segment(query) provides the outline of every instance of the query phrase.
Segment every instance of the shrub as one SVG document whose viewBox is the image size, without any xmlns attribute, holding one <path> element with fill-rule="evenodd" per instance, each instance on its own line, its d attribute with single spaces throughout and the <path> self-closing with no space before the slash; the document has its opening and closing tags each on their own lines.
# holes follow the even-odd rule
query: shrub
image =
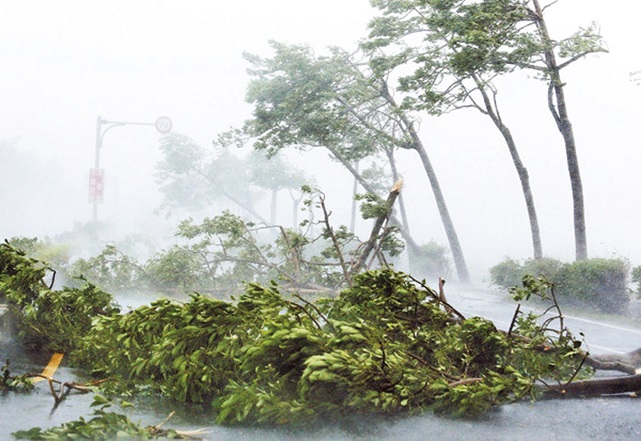
<svg viewBox="0 0 641 441">
<path fill-rule="evenodd" d="M 563 265 L 561 261 L 551 258 L 542 258 L 540 259 L 530 259 L 525 261 L 523 265 L 523 273 L 521 279 L 526 273 L 535 277 L 543 277 L 552 282 L 555 280 L 558 272 Z"/>
<path fill-rule="evenodd" d="M 620 313 L 625 311 L 630 301 L 627 285 L 629 266 L 628 262 L 622 259 L 610 259 L 596 258 L 563 265 L 558 272 L 554 280 L 556 287 L 556 292 L 561 302 L 586 307 L 594 308 L 603 312 L 612 313 Z"/>
<path fill-rule="evenodd" d="M 430 240 L 429 242 L 420 246 L 419 255 L 414 257 L 414 261 L 412 264 L 412 271 L 425 276 L 432 277 L 449 277 L 451 273 L 451 268 L 448 256 L 448 248 L 438 244 L 434 240 Z"/>
<path fill-rule="evenodd" d="M 491 283 L 494 285 L 507 290 L 512 287 L 516 286 L 520 286 L 522 278 L 522 264 L 516 260 L 507 257 L 505 260 L 490 268 L 490 273 Z"/>
<path fill-rule="evenodd" d="M 550 281 L 554 281 L 557 273 L 563 264 L 558 260 L 550 258 L 533 259 L 529 259 L 521 263 L 518 261 L 507 257 L 504 261 L 496 265 L 490 269 L 491 283 L 507 291 L 511 288 L 521 286 L 524 275 L 530 275 L 536 277 L 544 277 Z"/>
<path fill-rule="evenodd" d="M 562 304 L 594 309 L 602 312 L 613 313 L 621 313 L 625 311 L 630 301 L 627 286 L 629 267 L 627 261 L 620 259 L 609 259 L 597 258 L 568 264 L 564 264 L 558 260 L 549 258 L 527 260 L 522 263 L 516 260 L 508 258 L 490 269 L 491 283 L 503 289 L 508 290 L 513 287 L 521 286 L 524 275 L 530 275 L 536 277 L 543 277 L 554 284 L 556 293 Z M 633 270 L 632 281 L 641 285 L 641 266 Z"/>
</svg>

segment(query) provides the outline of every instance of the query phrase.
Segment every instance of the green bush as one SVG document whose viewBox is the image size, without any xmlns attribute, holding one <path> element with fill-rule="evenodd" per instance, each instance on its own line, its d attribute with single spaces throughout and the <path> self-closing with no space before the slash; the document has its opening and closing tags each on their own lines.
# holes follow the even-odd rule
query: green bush
<svg viewBox="0 0 641 441">
<path fill-rule="evenodd" d="M 551 258 L 542 258 L 538 259 L 530 259 L 525 261 L 523 265 L 523 275 L 528 274 L 537 277 L 543 277 L 550 281 L 554 281 L 558 272 L 563 265 L 561 261 Z"/>
<path fill-rule="evenodd" d="M 630 301 L 627 285 L 629 266 L 627 261 L 620 259 L 609 259 L 597 258 L 568 264 L 549 258 L 527 260 L 522 263 L 516 260 L 508 258 L 490 269 L 491 283 L 503 289 L 508 290 L 513 287 L 521 286 L 524 275 L 530 275 L 536 277 L 543 277 L 554 284 L 560 303 L 610 313 L 621 313 L 625 311 Z M 641 266 L 633 270 L 632 281 L 641 285 Z"/>
<path fill-rule="evenodd" d="M 449 250 L 447 247 L 440 245 L 433 240 L 431 240 L 427 243 L 419 246 L 419 254 L 414 257 L 414 261 L 412 263 L 412 272 L 418 274 L 432 278 L 443 277 L 449 277 L 451 273 L 451 268 L 450 261 L 448 257 Z"/>
<path fill-rule="evenodd" d="M 561 303 L 572 304 L 578 306 L 593 308 L 603 312 L 612 313 L 621 313 L 626 310 L 630 300 L 629 292 L 627 286 L 629 267 L 628 262 L 622 259 L 610 259 L 596 258 L 563 265 L 558 272 L 554 280 L 557 295 Z"/>
<path fill-rule="evenodd" d="M 520 286 L 523 275 L 522 272 L 522 264 L 516 260 L 507 257 L 505 260 L 490 268 L 490 273 L 491 283 L 494 285 L 507 290 L 515 286 Z"/>
<path fill-rule="evenodd" d="M 536 277 L 544 277 L 550 281 L 554 281 L 557 273 L 563 264 L 558 260 L 550 258 L 532 259 L 526 260 L 522 263 L 516 260 L 507 257 L 504 261 L 496 265 L 490 269 L 490 275 L 492 284 L 508 291 L 511 287 L 521 286 L 524 275 L 530 275 Z"/>
</svg>

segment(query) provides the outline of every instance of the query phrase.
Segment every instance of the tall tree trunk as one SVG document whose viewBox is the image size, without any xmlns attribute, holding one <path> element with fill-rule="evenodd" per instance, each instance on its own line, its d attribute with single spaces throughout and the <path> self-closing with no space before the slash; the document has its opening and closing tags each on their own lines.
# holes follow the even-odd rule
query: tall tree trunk
<svg viewBox="0 0 641 441">
<path fill-rule="evenodd" d="M 462 249 L 442 191 L 437 176 L 421 140 L 417 133 L 411 120 L 404 113 L 399 112 L 398 118 L 403 122 L 404 129 L 410 138 L 411 144 L 409 148 L 414 150 L 418 153 L 431 186 L 450 247 L 453 257 L 454 263 L 460 283 L 470 283 L 470 278 L 469 273 Z M 387 88 L 387 84 L 383 82 L 381 90 L 382 95 L 386 100 L 394 109 L 398 109 L 398 106 Z"/>
<path fill-rule="evenodd" d="M 449 242 L 460 283 L 467 283 L 471 282 L 467 266 L 458 237 L 449 213 L 440 185 L 428 156 L 419 139 L 417 137 L 415 141 L 419 141 L 415 145 L 415 149 L 418 153 L 420 157 L 432 188 L 442 222 Z M 412 131 L 415 135 L 415 130 L 411 128 Z"/>
<path fill-rule="evenodd" d="M 519 178 L 521 183 L 522 190 L 525 201 L 529 219 L 533 249 L 533 254 L 535 259 L 541 259 L 543 256 L 538 218 L 529 181 L 529 175 L 526 169 L 522 163 L 512 136 L 510 130 L 502 123 L 497 126 L 501 132 L 507 145 Z"/>
<path fill-rule="evenodd" d="M 471 74 L 483 98 L 484 104 L 484 109 L 479 109 L 489 116 L 504 138 L 520 181 L 524 197 L 529 218 L 534 258 L 539 259 L 543 257 L 541 240 L 540 235 L 540 229 L 532 192 L 529 181 L 529 175 L 521 160 L 514 140 L 510 130 L 503 122 L 497 109 L 495 109 L 496 103 L 493 105 L 488 95 L 485 84 L 475 74 Z"/>
<path fill-rule="evenodd" d="M 584 260 L 588 258 L 583 192 L 575 141 L 571 122 L 568 115 L 564 92 L 564 85 L 561 79 L 560 72 L 553 49 L 549 33 L 543 15 L 543 11 L 538 0 L 532 0 L 537 17 L 536 23 L 542 39 L 546 47 L 544 55 L 550 82 L 548 90 L 548 105 L 565 143 L 566 156 L 572 191 L 576 260 Z"/>
</svg>

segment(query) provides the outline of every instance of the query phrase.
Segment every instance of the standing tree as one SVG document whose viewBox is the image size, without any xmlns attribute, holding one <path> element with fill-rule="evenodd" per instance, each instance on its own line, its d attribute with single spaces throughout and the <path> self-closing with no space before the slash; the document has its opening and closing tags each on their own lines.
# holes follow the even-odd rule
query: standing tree
<svg viewBox="0 0 641 441">
<path fill-rule="evenodd" d="M 420 65 L 413 73 L 400 78 L 400 90 L 409 93 L 404 99 L 403 106 L 419 111 L 426 111 L 433 115 L 438 115 L 454 110 L 472 108 L 487 116 L 498 129 L 506 144 L 520 181 L 530 224 L 534 258 L 539 260 L 543 255 L 539 225 L 528 173 L 521 159 L 512 133 L 499 112 L 496 89 L 490 80 L 497 74 L 487 65 L 480 65 L 472 58 L 462 57 L 459 42 L 462 34 L 470 38 L 475 29 L 468 26 L 467 18 L 451 14 L 450 6 L 426 6 L 421 10 L 396 11 L 388 1 L 384 16 L 374 19 L 370 24 L 370 39 L 362 45 L 364 49 L 373 54 L 372 66 L 382 66 L 385 71 L 411 64 Z M 418 32 L 424 35 L 422 43 L 412 46 L 410 41 Z M 386 54 L 391 49 L 394 53 Z"/>
<path fill-rule="evenodd" d="M 395 101 L 387 85 L 387 78 L 372 71 L 366 63 L 357 63 L 352 56 L 339 49 L 333 49 L 330 57 L 315 57 L 307 47 L 285 45 L 272 42 L 276 55 L 269 60 L 252 55 L 245 56 L 252 65 L 250 74 L 253 78 L 248 89 L 247 100 L 254 104 L 254 117 L 245 123 L 244 132 L 256 138 L 255 147 L 273 152 L 288 146 L 300 147 L 319 146 L 326 148 L 354 175 L 358 175 L 353 166 L 354 161 L 373 156 L 387 149 L 402 148 L 416 151 L 419 155 L 431 185 L 448 239 L 459 278 L 463 282 L 470 281 L 467 265 L 436 174 L 411 118 Z M 364 179 L 358 179 L 365 189 L 369 187 Z"/>
<path fill-rule="evenodd" d="M 278 155 L 267 157 L 263 151 L 253 150 L 248 157 L 248 161 L 250 177 L 250 181 L 258 187 L 266 189 L 271 192 L 270 215 L 270 224 L 275 226 L 276 222 L 277 205 L 278 201 L 277 197 L 280 190 L 288 189 L 291 191 L 300 189 L 304 185 L 310 185 L 309 179 L 304 173 Z M 297 205 L 296 199 L 292 196 L 294 205 Z"/>
<path fill-rule="evenodd" d="M 542 8 L 538 0 L 533 0 L 525 5 L 532 4 L 527 10 L 529 19 L 536 25 L 536 32 L 531 41 L 536 41 L 539 45 L 539 50 L 524 63 L 518 62 L 520 66 L 532 68 L 543 73 L 548 81 L 548 107 L 564 140 L 568 167 L 572 189 L 576 256 L 576 260 L 585 260 L 588 256 L 582 182 L 580 174 L 574 134 L 568 113 L 564 90 L 565 83 L 561 80 L 561 70 L 588 54 L 605 50 L 597 28 L 595 24 L 581 30 L 569 38 L 558 42 L 553 40 L 550 36 L 544 16 L 543 11 L 547 6 Z M 543 54 L 543 59 L 533 56 Z M 559 58 L 566 61 L 559 62 Z"/>
<path fill-rule="evenodd" d="M 207 207 L 215 200 L 226 199 L 232 202 L 255 219 L 266 224 L 269 222 L 255 210 L 254 204 L 256 189 L 250 185 L 249 167 L 243 160 L 233 155 L 227 149 L 222 148 L 211 151 L 203 148 L 190 138 L 184 135 L 172 133 L 163 137 L 160 143 L 160 148 L 164 158 L 156 165 L 156 179 L 164 196 L 163 209 L 168 210 L 172 208 L 187 207 L 195 209 L 202 209 Z"/>
<path fill-rule="evenodd" d="M 587 246 L 582 186 L 574 136 L 567 109 L 561 70 L 590 53 L 604 51 L 601 38 L 594 24 L 561 41 L 551 39 L 543 14 L 547 6 L 541 7 L 539 0 L 485 0 L 473 2 L 462 0 L 373 0 L 372 4 L 385 14 L 372 22 L 372 39 L 368 46 L 381 47 L 398 42 L 399 37 L 409 36 L 414 43 L 418 34 L 423 34 L 430 50 L 425 51 L 408 49 L 400 52 L 393 61 L 397 64 L 409 61 L 417 65 L 414 75 L 409 77 L 404 85 L 407 89 L 423 87 L 418 100 L 423 103 L 441 103 L 445 98 L 470 99 L 469 92 L 458 79 L 470 79 L 482 98 L 478 104 L 473 104 L 491 118 L 506 140 L 519 174 L 527 202 L 527 174 L 511 146 L 513 140 L 486 91 L 492 91 L 485 77 L 506 74 L 517 68 L 534 70 L 548 82 L 548 106 L 564 140 L 573 198 L 576 259 L 587 259 Z M 445 73 L 457 76 L 446 96 L 434 90 Z M 536 255 L 536 240 L 533 219 L 530 215 L 533 234 Z"/>
</svg>

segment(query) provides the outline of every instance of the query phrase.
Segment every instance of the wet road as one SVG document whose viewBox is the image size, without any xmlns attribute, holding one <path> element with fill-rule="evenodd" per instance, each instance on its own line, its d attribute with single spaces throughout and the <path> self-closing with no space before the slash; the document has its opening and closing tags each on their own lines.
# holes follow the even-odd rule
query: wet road
<svg viewBox="0 0 641 441">
<path fill-rule="evenodd" d="M 564 312 L 565 324 L 578 339 L 582 332 L 589 351 L 593 354 L 621 354 L 641 347 L 641 322 L 637 325 L 628 320 L 624 323 L 619 323 L 606 319 L 598 319 L 571 313 Z M 498 328 L 505 329 L 509 327 L 517 305 L 513 300 L 509 299 L 507 295 L 494 290 L 473 290 L 454 287 L 447 293 L 449 302 L 467 317 L 474 316 L 481 316 L 492 320 Z M 526 302 L 521 305 L 521 311 L 529 311 L 540 312 L 541 308 L 532 302 Z"/>
</svg>

